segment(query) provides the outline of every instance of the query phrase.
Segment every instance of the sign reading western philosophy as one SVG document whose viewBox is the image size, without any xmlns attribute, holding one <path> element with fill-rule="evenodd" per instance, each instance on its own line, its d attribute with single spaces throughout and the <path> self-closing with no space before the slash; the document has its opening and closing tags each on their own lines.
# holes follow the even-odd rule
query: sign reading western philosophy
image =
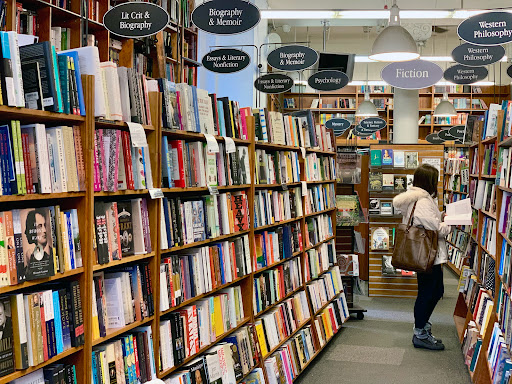
<svg viewBox="0 0 512 384">
<path fill-rule="evenodd" d="M 106 12 L 103 18 L 103 23 L 106 29 L 118 36 L 130 38 L 146 37 L 157 33 L 164 29 L 169 22 L 169 16 L 165 9 L 155 4 L 147 2 L 128 2 L 117 5 Z"/>
<path fill-rule="evenodd" d="M 460 126 L 455 126 L 451 128 L 448 129 L 449 134 L 457 139 L 463 139 L 465 134 L 465 126 L 463 125 L 458 125 Z"/>
<path fill-rule="evenodd" d="M 309 77 L 308 82 L 309 86 L 315 90 L 324 91 L 333 91 L 341 89 L 347 85 L 349 81 L 348 76 L 344 72 L 333 70 L 324 70 L 315 73 Z"/>
<path fill-rule="evenodd" d="M 285 45 L 274 50 L 267 56 L 267 61 L 270 66 L 278 70 L 289 71 L 300 71 L 311 67 L 318 61 L 319 55 L 314 49 L 301 45 Z"/>
<path fill-rule="evenodd" d="M 438 133 L 432 133 L 426 136 L 426 141 L 427 141 L 432 144 L 442 144 L 446 141 L 439 137 Z"/>
<path fill-rule="evenodd" d="M 211 0 L 204 2 L 195 8 L 191 16 L 193 22 L 197 27 L 205 32 L 221 35 L 229 35 L 241 33 L 249 30 L 253 28 L 259 23 L 261 18 L 259 9 L 254 5 L 247 1 L 243 0 Z"/>
<path fill-rule="evenodd" d="M 487 46 L 494 45 L 498 45 L 512 42 L 512 13 L 506 12 L 495 11 L 479 14 L 467 19 L 460 23 L 457 29 L 457 32 L 460 38 L 470 43 Z"/>
<path fill-rule="evenodd" d="M 333 129 L 334 135 L 336 136 L 340 136 L 351 126 L 351 122 L 349 120 L 341 118 L 334 118 L 329 120 L 325 122 L 325 127 L 329 129 Z"/>
<path fill-rule="evenodd" d="M 243 51 L 236 49 L 226 48 L 224 49 L 218 49 L 210 52 L 203 57 L 202 62 L 203 66 L 208 70 L 217 73 L 234 73 L 243 70 L 249 65 L 251 60 L 249 55 Z"/>
<path fill-rule="evenodd" d="M 411 60 L 413 61 L 399 62 L 395 62 L 388 65 L 381 70 L 381 78 L 387 83 L 392 86 L 403 89 L 420 89 L 432 86 L 442 79 L 443 75 L 443 71 L 441 67 L 434 63 L 429 61 L 419 60 Z"/>
<path fill-rule="evenodd" d="M 384 119 L 377 117 L 370 117 L 360 121 L 359 125 L 360 129 L 362 132 L 366 131 L 370 131 L 375 132 L 380 130 L 386 127 L 387 125 L 386 121 Z"/>
<path fill-rule="evenodd" d="M 488 65 L 497 62 L 502 59 L 505 54 L 505 50 L 501 45 L 493 46 L 480 46 L 468 43 L 465 43 L 455 48 L 452 52 L 452 57 L 457 63 L 467 66 L 474 67 Z"/>
<path fill-rule="evenodd" d="M 294 80 L 288 76 L 283 74 L 274 73 L 270 73 L 262 76 L 256 79 L 254 83 L 254 87 L 258 90 L 265 93 L 272 94 L 276 94 L 283 93 L 288 91 L 292 88 L 294 84 Z"/>
<path fill-rule="evenodd" d="M 457 138 L 451 135 L 449 131 L 449 129 L 445 129 L 438 132 L 438 136 L 442 139 L 446 141 L 452 141 L 457 140 Z"/>
<path fill-rule="evenodd" d="M 487 77 L 488 73 L 487 69 L 484 67 L 469 67 L 458 64 L 460 65 L 455 65 L 447 69 L 444 73 L 444 77 L 446 81 L 452 82 L 456 84 L 471 84 L 482 80 Z"/>
</svg>

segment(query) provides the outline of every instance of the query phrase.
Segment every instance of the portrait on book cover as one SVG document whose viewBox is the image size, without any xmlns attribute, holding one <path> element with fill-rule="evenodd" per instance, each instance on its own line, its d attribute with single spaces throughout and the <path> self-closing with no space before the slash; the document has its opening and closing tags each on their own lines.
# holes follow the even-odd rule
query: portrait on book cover
<svg viewBox="0 0 512 384">
<path fill-rule="evenodd" d="M 0 299 L 0 339 L 4 340 L 7 339 L 12 338 L 13 334 L 12 321 L 12 315 L 10 306 L 10 302 L 9 298 Z"/>
</svg>

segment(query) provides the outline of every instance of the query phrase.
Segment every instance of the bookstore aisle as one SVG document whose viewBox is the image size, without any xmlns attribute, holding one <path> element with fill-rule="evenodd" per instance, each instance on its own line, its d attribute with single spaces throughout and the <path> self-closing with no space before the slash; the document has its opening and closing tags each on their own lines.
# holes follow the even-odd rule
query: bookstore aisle
<svg viewBox="0 0 512 384">
<path fill-rule="evenodd" d="M 411 342 L 411 328 L 414 321 L 412 311 L 414 299 L 402 299 L 398 300 L 376 297 L 370 298 L 359 296 L 359 303 L 368 310 L 363 321 L 350 321 L 342 330 L 341 334 L 322 354 L 299 379 L 298 384 L 337 383 L 342 376 L 344 383 L 357 384 L 377 383 L 382 384 L 407 384 L 424 382 L 440 384 L 470 384 L 471 380 L 463 360 L 452 314 L 457 298 L 457 278 L 445 268 L 444 274 L 445 296 L 437 306 L 432 319 L 434 335 L 442 339 L 446 347 L 445 351 L 438 353 L 414 348 Z"/>
</svg>

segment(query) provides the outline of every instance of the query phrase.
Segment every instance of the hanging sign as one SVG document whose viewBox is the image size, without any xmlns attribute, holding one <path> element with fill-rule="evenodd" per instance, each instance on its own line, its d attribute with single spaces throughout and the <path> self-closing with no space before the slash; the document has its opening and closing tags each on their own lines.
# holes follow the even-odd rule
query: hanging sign
<svg viewBox="0 0 512 384">
<path fill-rule="evenodd" d="M 392 86 L 403 89 L 420 89 L 432 86 L 442 79 L 443 71 L 441 67 L 433 62 L 422 60 L 411 60 L 413 61 L 400 62 L 396 62 L 389 64 L 381 70 L 381 78 L 387 83 Z"/>
<path fill-rule="evenodd" d="M 363 129 L 358 125 L 353 131 L 353 134 L 358 137 L 366 137 L 371 136 L 371 135 L 376 132 L 370 132 Z"/>
<path fill-rule="evenodd" d="M 444 80 L 457 84 L 471 84 L 482 80 L 487 77 L 488 73 L 487 69 L 484 67 L 469 67 L 458 64 L 451 67 L 447 69 L 444 73 Z"/>
<path fill-rule="evenodd" d="M 445 140 L 439 137 L 438 133 L 432 133 L 426 136 L 426 141 L 427 141 L 432 144 L 442 144 L 446 141 Z"/>
<path fill-rule="evenodd" d="M 507 75 L 512 78 L 512 65 L 510 65 L 507 69 Z"/>
<path fill-rule="evenodd" d="M 234 73 L 243 70 L 249 65 L 251 60 L 249 54 L 237 49 L 227 48 L 225 49 L 218 49 L 210 52 L 203 56 L 202 63 L 207 70 L 217 73 Z"/>
<path fill-rule="evenodd" d="M 283 74 L 274 73 L 270 73 L 260 77 L 256 79 L 254 83 L 254 87 L 258 90 L 262 92 L 272 94 L 276 94 L 283 93 L 288 91 L 292 88 L 294 84 L 294 80 L 288 76 Z"/>
<path fill-rule="evenodd" d="M 341 89 L 347 85 L 349 81 L 348 76 L 344 72 L 333 70 L 324 70 L 315 73 L 309 77 L 308 82 L 309 86 L 315 90 L 324 91 L 335 91 Z"/>
<path fill-rule="evenodd" d="M 468 43 L 465 43 L 455 48 L 452 52 L 452 58 L 458 63 L 466 66 L 475 67 L 492 64 L 502 59 L 505 54 L 505 50 L 501 45 L 493 46 L 480 46 Z"/>
<path fill-rule="evenodd" d="M 144 37 L 156 34 L 166 27 L 170 20 L 169 15 L 164 8 L 149 2 L 140 2 L 128 2 L 122 3 L 112 8 L 105 13 L 103 19 L 103 23 L 106 29 L 118 36 L 130 38 L 135 38 Z"/>
<path fill-rule="evenodd" d="M 335 137 L 336 136 L 340 136 L 351 126 L 351 122 L 346 119 L 340 118 L 334 118 L 329 120 L 325 122 L 325 127 L 329 129 L 333 129 Z"/>
<path fill-rule="evenodd" d="M 460 23 L 457 29 L 457 33 L 461 39 L 473 44 L 490 46 L 493 45 L 498 45 L 512 42 L 512 14 L 508 12 L 503 12 L 498 11 L 494 12 L 488 12 L 476 15 L 465 20 Z"/>
<path fill-rule="evenodd" d="M 386 127 L 387 125 L 386 121 L 384 119 L 377 117 L 370 117 L 360 121 L 359 125 L 363 130 L 375 132 L 380 130 Z"/>
<path fill-rule="evenodd" d="M 221 35 L 229 35 L 241 33 L 249 30 L 255 27 L 260 22 L 260 11 L 256 6 L 245 0 L 212 0 L 204 2 L 195 8 L 191 15 L 192 21 L 197 27 L 205 32 Z"/>
<path fill-rule="evenodd" d="M 452 141 L 457 140 L 457 138 L 451 135 L 449 131 L 449 129 L 445 129 L 438 132 L 438 136 L 442 139 L 446 141 Z"/>
<path fill-rule="evenodd" d="M 274 50 L 267 56 L 267 61 L 270 66 L 278 70 L 289 71 L 300 71 L 311 67 L 318 61 L 319 55 L 314 49 L 301 45 L 285 45 Z"/>
<path fill-rule="evenodd" d="M 465 134 L 465 129 L 467 128 L 463 125 L 459 125 L 448 129 L 449 134 L 457 139 L 463 139 Z"/>
</svg>

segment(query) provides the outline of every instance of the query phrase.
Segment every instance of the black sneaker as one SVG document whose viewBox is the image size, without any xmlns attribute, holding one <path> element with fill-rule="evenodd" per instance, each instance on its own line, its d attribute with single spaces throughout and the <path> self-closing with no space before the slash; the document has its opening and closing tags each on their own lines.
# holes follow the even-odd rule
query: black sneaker
<svg viewBox="0 0 512 384">
<path fill-rule="evenodd" d="M 439 343 L 442 343 L 442 339 L 437 338 L 432 335 L 432 330 L 431 332 L 432 327 L 432 323 L 428 322 L 427 323 L 424 328 L 428 333 L 431 336 Z"/>
<path fill-rule="evenodd" d="M 427 338 L 421 339 L 414 335 L 412 341 L 415 348 L 422 348 L 432 350 L 444 350 L 445 348 L 444 344 L 443 344 L 430 335 Z"/>
</svg>

